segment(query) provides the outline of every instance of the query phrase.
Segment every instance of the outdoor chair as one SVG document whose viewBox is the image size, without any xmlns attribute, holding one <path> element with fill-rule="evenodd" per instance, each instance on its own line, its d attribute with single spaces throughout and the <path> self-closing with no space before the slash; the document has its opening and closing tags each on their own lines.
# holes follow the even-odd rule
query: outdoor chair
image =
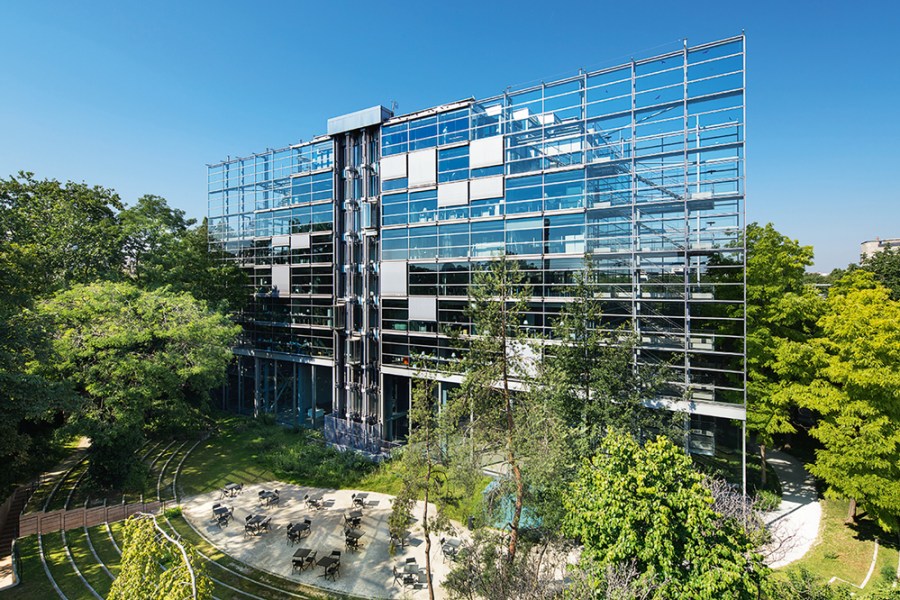
<svg viewBox="0 0 900 600">
<path fill-rule="evenodd" d="M 315 562 L 316 557 L 315 553 L 313 553 L 306 557 L 303 568 L 307 568 L 312 567 Z"/>
<path fill-rule="evenodd" d="M 270 524 L 272 517 L 270 516 L 271 517 L 267 517 L 259 524 L 259 529 L 268 533 L 270 529 Z"/>
<path fill-rule="evenodd" d="M 247 536 L 256 535 L 257 531 L 256 527 L 247 523 L 244 527 L 244 535 Z"/>
<path fill-rule="evenodd" d="M 337 576 L 339 575 L 339 563 L 337 563 L 327 567 L 325 571 L 325 579 L 329 579 L 335 581 Z"/>
<path fill-rule="evenodd" d="M 341 551 L 337 550 L 335 550 L 331 552 L 331 556 L 334 557 L 340 562 L 341 558 Z"/>
</svg>

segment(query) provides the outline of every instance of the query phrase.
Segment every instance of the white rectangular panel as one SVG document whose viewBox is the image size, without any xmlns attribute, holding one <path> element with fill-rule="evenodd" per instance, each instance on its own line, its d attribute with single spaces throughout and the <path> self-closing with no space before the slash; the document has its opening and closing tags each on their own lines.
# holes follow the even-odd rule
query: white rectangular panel
<svg viewBox="0 0 900 600">
<path fill-rule="evenodd" d="M 436 298 L 432 297 L 409 297 L 409 320 L 428 321 L 437 321 Z"/>
<path fill-rule="evenodd" d="M 382 158 L 380 163 L 381 171 L 380 175 L 382 180 L 389 180 L 403 178 L 407 176 L 407 156 L 405 153 Z"/>
<path fill-rule="evenodd" d="M 290 236 L 290 245 L 292 249 L 301 249 L 310 248 L 310 234 L 306 233 L 301 234 L 294 234 Z"/>
<path fill-rule="evenodd" d="M 405 262 L 382 262 L 380 266 L 380 272 L 381 292 L 382 296 L 407 296 L 407 263 Z"/>
<path fill-rule="evenodd" d="M 475 200 L 493 198 L 502 198 L 504 191 L 504 178 L 501 174 L 501 176 L 473 179 L 469 183 L 469 200 Z"/>
<path fill-rule="evenodd" d="M 474 169 L 477 168 L 495 166 L 503 164 L 504 141 L 504 137 L 501 135 L 470 141 L 470 168 Z"/>
<path fill-rule="evenodd" d="M 454 206 L 467 204 L 469 200 L 469 194 L 468 181 L 460 181 L 462 182 L 443 183 L 438 186 L 438 207 Z"/>
<path fill-rule="evenodd" d="M 410 188 L 416 187 L 431 186 L 435 185 L 437 181 L 437 156 L 435 147 L 408 153 L 408 184 Z"/>
<path fill-rule="evenodd" d="M 279 296 L 287 296 L 290 292 L 290 265 L 273 265 L 272 270 L 272 284 L 273 290 L 277 290 Z"/>
<path fill-rule="evenodd" d="M 271 247 L 282 246 L 286 246 L 290 243 L 288 235 L 278 235 L 272 237 L 271 242 Z"/>
</svg>

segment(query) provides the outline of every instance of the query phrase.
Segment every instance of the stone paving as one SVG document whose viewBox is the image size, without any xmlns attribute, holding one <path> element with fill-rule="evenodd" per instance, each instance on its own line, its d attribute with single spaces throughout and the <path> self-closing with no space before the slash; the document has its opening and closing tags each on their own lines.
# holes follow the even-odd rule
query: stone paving
<svg viewBox="0 0 900 600">
<path fill-rule="evenodd" d="M 183 514 L 213 545 L 233 557 L 258 569 L 323 589 L 363 598 L 428 598 L 426 585 L 404 586 L 395 580 L 392 567 L 401 565 L 409 557 L 415 557 L 420 568 L 425 568 L 425 541 L 419 525 L 424 507 L 424 502 L 418 502 L 414 510 L 417 522 L 411 526 L 407 546 L 397 549 L 394 556 L 389 555 L 388 518 L 391 512 L 391 495 L 369 492 L 360 530 L 364 533 L 358 551 L 348 551 L 344 541 L 344 516 L 351 508 L 353 490 L 326 490 L 296 486 L 279 482 L 267 482 L 262 484 L 245 486 L 244 491 L 235 497 L 220 499 L 220 490 L 186 499 L 183 503 Z M 317 558 L 330 555 L 333 550 L 342 551 L 340 576 L 333 582 L 323 577 L 324 568 L 315 566 L 302 572 L 292 573 L 292 555 L 299 548 L 309 548 L 317 551 Z M 432 535 L 431 558 L 432 573 L 436 583 L 435 598 L 445 598 L 446 594 L 440 586 L 450 568 L 450 562 L 443 559 L 440 538 L 465 536 L 460 525 L 454 523 L 457 534 Z M 244 535 L 244 521 L 247 514 L 262 514 L 273 517 L 271 531 L 254 536 Z M 312 522 L 310 535 L 301 539 L 293 547 L 288 543 L 286 534 L 287 524 L 301 522 L 308 517 Z M 217 502 L 234 508 L 234 521 L 221 529 L 212 519 L 212 505 Z M 259 502 L 258 491 L 265 490 L 279 490 L 280 502 L 270 508 Z M 319 510 L 307 508 L 303 498 L 307 495 L 323 494 L 327 506 Z"/>
</svg>

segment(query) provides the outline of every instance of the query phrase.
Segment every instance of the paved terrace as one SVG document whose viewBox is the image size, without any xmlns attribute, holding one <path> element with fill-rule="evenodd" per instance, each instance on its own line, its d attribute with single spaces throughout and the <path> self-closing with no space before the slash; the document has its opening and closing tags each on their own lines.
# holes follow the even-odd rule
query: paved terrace
<svg viewBox="0 0 900 600">
<path fill-rule="evenodd" d="M 183 500 L 183 515 L 212 544 L 233 557 L 256 568 L 329 591 L 365 598 L 428 598 L 425 583 L 412 587 L 395 581 L 392 569 L 410 557 L 415 557 L 420 568 L 425 569 L 425 542 L 420 526 L 424 503 L 418 502 L 413 512 L 417 522 L 411 526 L 407 546 L 396 549 L 394 557 L 389 554 L 388 518 L 391 512 L 391 495 L 369 492 L 360 531 L 364 532 L 358 552 L 345 549 L 344 516 L 351 508 L 353 490 L 325 490 L 275 482 L 267 482 L 263 484 L 246 486 L 243 492 L 235 497 L 221 499 L 219 490 Z M 333 550 L 342 551 L 340 575 L 334 582 L 323 577 L 324 568 L 317 566 L 292 574 L 292 555 L 299 548 L 309 548 L 317 551 L 317 558 L 330 555 Z M 450 562 L 444 560 L 440 542 L 442 535 L 432 535 L 431 560 L 432 573 L 436 584 L 435 598 L 447 598 L 440 584 L 449 572 Z M 244 517 L 251 513 L 272 516 L 270 532 L 252 536 L 244 535 Z M 293 547 L 287 542 L 287 524 L 301 522 L 308 517 L 312 522 L 310 535 L 302 538 Z M 222 529 L 212 519 L 212 505 L 217 502 L 234 508 L 234 520 Z M 279 489 L 280 503 L 269 507 L 259 502 L 258 491 Z M 319 510 L 307 508 L 303 497 L 323 494 L 327 506 Z M 454 523 L 457 532 L 462 532 L 462 527 Z"/>
</svg>

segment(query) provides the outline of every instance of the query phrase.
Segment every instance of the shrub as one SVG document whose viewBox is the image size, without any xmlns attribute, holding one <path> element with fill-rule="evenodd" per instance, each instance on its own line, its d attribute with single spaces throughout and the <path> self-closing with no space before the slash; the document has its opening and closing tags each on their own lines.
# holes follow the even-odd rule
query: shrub
<svg viewBox="0 0 900 600">
<path fill-rule="evenodd" d="M 756 507 L 760 510 L 766 512 L 774 510 L 780 506 L 782 499 L 780 496 L 768 490 L 758 490 L 756 494 Z"/>
</svg>

